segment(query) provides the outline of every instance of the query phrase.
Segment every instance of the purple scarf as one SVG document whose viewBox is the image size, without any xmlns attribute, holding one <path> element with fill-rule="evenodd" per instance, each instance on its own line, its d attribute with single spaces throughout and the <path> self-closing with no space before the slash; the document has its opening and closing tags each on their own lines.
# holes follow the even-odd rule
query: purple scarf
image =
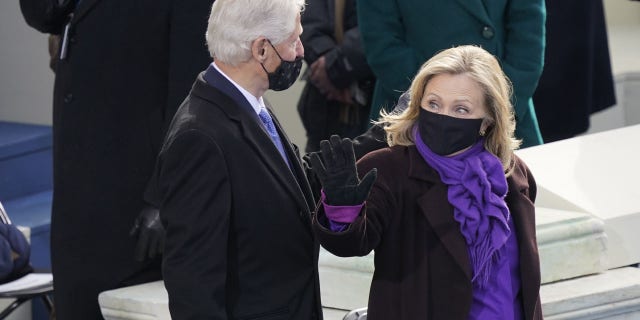
<svg viewBox="0 0 640 320">
<path fill-rule="evenodd" d="M 438 172 L 442 180 L 448 187 L 448 200 L 454 208 L 454 218 L 460 225 L 460 230 L 466 241 L 474 274 L 471 282 L 482 287 L 486 284 L 492 271 L 493 263 L 500 258 L 498 250 L 505 244 L 511 233 L 508 223 L 510 213 L 504 199 L 508 190 L 506 179 L 501 162 L 496 156 L 485 150 L 484 145 L 484 139 L 481 139 L 470 148 L 459 154 L 451 157 L 445 157 L 434 153 L 423 142 L 416 129 L 414 135 L 417 149 L 426 162 Z"/>
</svg>

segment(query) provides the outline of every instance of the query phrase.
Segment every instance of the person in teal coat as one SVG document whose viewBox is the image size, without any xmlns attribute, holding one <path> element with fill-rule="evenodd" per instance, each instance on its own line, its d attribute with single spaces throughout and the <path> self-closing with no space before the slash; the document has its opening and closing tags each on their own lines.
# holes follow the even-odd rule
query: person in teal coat
<svg viewBox="0 0 640 320">
<path fill-rule="evenodd" d="M 381 109 L 391 110 L 401 94 L 408 89 L 412 79 L 422 63 L 440 51 L 455 46 L 469 44 L 478 45 L 497 57 L 503 69 L 513 84 L 514 92 L 512 97 L 517 121 L 516 136 L 523 140 L 522 148 L 543 143 L 532 101 L 532 96 L 542 72 L 545 42 L 545 4 L 543 0 L 358 0 L 357 7 L 360 30 L 368 62 L 377 78 L 371 109 L 371 119 L 378 119 Z"/>
</svg>

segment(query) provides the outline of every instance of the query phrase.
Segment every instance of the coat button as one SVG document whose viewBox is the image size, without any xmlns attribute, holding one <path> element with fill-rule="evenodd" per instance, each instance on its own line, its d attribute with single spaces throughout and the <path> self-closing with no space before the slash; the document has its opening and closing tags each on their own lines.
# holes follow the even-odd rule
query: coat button
<svg viewBox="0 0 640 320">
<path fill-rule="evenodd" d="M 70 103 L 73 99 L 73 95 L 70 93 L 69 93 L 65 95 L 63 101 L 66 103 Z"/>
<path fill-rule="evenodd" d="M 491 27 L 487 26 L 485 26 L 482 31 L 482 36 L 486 39 L 490 39 L 494 37 L 494 31 Z"/>
</svg>

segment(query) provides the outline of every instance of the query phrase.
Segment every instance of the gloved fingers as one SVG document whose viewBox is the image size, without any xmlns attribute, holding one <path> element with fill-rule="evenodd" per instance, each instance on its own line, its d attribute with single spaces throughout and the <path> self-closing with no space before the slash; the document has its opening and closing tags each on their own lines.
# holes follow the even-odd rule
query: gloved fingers
<svg viewBox="0 0 640 320">
<path fill-rule="evenodd" d="M 363 178 L 359 184 L 357 188 L 357 196 L 358 200 L 362 200 L 359 202 L 361 202 L 365 201 L 368 196 L 371 189 L 377 177 L 377 168 L 374 168 L 368 172 Z"/>
<path fill-rule="evenodd" d="M 355 167 L 356 159 L 352 140 L 348 138 L 343 138 L 341 142 L 341 147 L 345 164 L 351 167 Z"/>
<path fill-rule="evenodd" d="M 313 173 L 314 171 L 316 175 L 320 181 L 323 186 L 327 178 L 326 169 L 323 163 L 320 159 L 320 155 L 316 152 L 315 152 L 311 154 L 310 159 L 312 167 Z"/>
<path fill-rule="evenodd" d="M 134 250 L 134 258 L 135 260 L 140 262 L 144 261 L 147 255 L 149 244 L 150 239 L 149 238 L 149 234 L 148 230 L 142 230 L 139 234 L 138 240 L 136 244 L 136 246 Z"/>
<path fill-rule="evenodd" d="M 335 164 L 334 157 L 330 142 L 327 140 L 322 140 L 319 145 L 320 149 L 320 154 L 322 157 L 323 163 L 325 167 L 324 168 L 331 170 L 331 168 L 334 168 Z"/>
<path fill-rule="evenodd" d="M 332 135 L 329 140 L 332 153 L 333 167 L 337 169 L 343 167 L 345 163 L 345 160 L 343 154 L 341 142 L 341 138 L 337 135 Z"/>
</svg>

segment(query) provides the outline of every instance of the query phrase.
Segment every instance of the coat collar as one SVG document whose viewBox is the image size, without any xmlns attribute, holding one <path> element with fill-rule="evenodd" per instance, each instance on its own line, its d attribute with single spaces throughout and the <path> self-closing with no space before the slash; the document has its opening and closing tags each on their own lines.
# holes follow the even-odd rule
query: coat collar
<svg viewBox="0 0 640 320">
<path fill-rule="evenodd" d="M 427 164 L 418 151 L 415 145 L 413 145 L 408 147 L 407 151 L 409 156 L 409 178 L 427 181 L 433 183 L 441 183 L 440 177 L 437 171 Z"/>
<path fill-rule="evenodd" d="M 236 104 L 244 109 L 252 115 L 256 115 L 254 109 L 249 102 L 236 86 L 232 83 L 211 64 L 207 68 L 202 75 L 203 80 L 208 84 L 213 87 L 218 89 L 233 99 Z M 257 121 L 259 121 L 257 115 L 253 118 Z"/>
<path fill-rule="evenodd" d="M 205 73 L 203 72 L 198 77 L 193 87 L 192 94 L 209 102 L 223 111 L 229 119 L 237 123 L 245 140 L 256 152 L 258 158 L 268 166 L 275 177 L 285 188 L 301 209 L 300 213 L 306 223 L 310 225 L 310 209 L 313 205 L 313 200 L 310 189 L 297 155 L 294 151 L 288 138 L 273 113 L 268 102 L 265 102 L 268 110 L 271 114 L 284 145 L 286 153 L 290 160 L 291 168 L 284 162 L 281 155 L 273 143 L 250 105 L 237 89 L 227 80 L 218 73 L 216 81 L 210 83 L 204 79 Z"/>
</svg>

